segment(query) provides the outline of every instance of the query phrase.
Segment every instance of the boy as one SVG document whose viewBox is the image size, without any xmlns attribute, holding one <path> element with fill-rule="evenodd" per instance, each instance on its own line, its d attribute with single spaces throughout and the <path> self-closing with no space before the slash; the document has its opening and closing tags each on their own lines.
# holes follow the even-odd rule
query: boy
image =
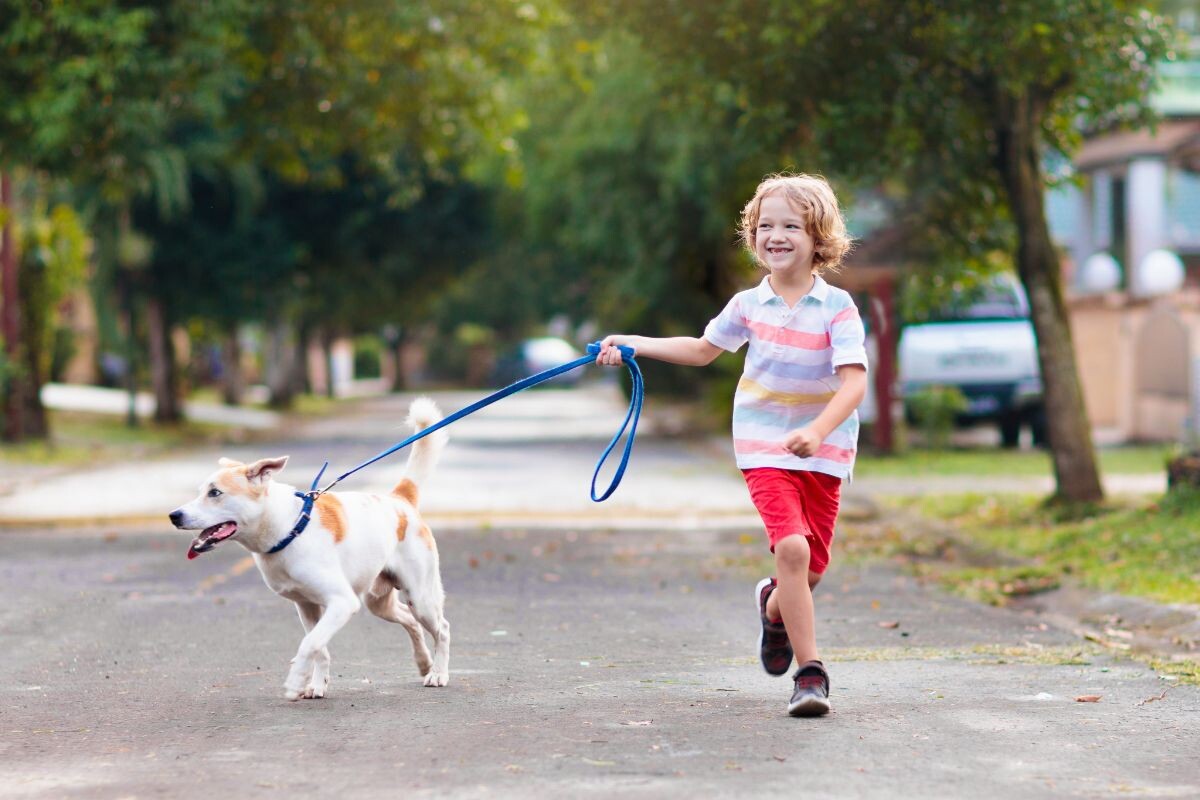
<svg viewBox="0 0 1200 800">
<path fill-rule="evenodd" d="M 763 520 L 775 560 L 777 577 L 761 580 L 755 592 L 761 627 L 760 660 L 768 674 L 783 675 L 797 661 L 789 713 L 794 716 L 819 716 L 829 712 L 829 678 L 816 646 L 812 592 L 828 565 L 842 482 L 851 476 L 857 446 L 858 422 L 856 409 L 866 393 L 865 330 L 850 294 L 825 283 L 820 272 L 836 268 L 851 246 L 836 198 L 824 178 L 805 175 L 781 175 L 766 177 L 742 212 L 741 239 L 768 274 L 756 288 L 737 293 L 699 337 L 658 338 L 612 334 L 603 340 L 597 364 L 620 365 L 619 345 L 632 346 L 636 354 L 678 364 L 704 366 L 725 350 L 732 352 L 749 342 L 744 372 L 735 394 L 733 420 L 734 450 L 752 499 Z"/>
</svg>

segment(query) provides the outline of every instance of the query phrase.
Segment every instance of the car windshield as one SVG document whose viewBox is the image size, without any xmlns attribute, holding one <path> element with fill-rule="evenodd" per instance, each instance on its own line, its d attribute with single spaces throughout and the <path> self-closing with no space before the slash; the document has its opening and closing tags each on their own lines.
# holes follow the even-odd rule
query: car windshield
<svg viewBox="0 0 1200 800">
<path fill-rule="evenodd" d="M 961 290 L 955 293 L 951 300 L 929 313 L 928 321 L 1003 320 L 1028 318 L 1028 310 L 1024 295 L 1018 284 L 1005 281 L 1000 281 Z"/>
</svg>

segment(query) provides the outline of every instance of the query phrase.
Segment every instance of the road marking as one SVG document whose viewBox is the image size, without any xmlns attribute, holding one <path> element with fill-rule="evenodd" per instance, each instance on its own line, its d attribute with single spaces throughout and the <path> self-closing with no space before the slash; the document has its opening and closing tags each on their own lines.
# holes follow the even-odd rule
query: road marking
<svg viewBox="0 0 1200 800">
<path fill-rule="evenodd" d="M 235 563 L 227 572 L 215 574 L 200 581 L 197 587 L 197 594 L 203 594 L 214 587 L 225 583 L 231 578 L 239 576 L 255 566 L 254 558 L 250 556 L 246 556 Z"/>
</svg>

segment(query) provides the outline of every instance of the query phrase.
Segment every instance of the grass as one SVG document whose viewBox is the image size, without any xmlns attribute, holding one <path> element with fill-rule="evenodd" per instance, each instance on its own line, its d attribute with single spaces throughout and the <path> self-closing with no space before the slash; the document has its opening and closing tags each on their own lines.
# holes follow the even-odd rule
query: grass
<svg viewBox="0 0 1200 800">
<path fill-rule="evenodd" d="M 965 475 L 996 476 L 1051 476 L 1052 465 L 1049 453 L 1043 450 L 1007 450 L 1000 448 L 958 448 L 931 450 L 914 448 L 897 455 L 867 455 L 856 464 L 856 474 L 865 477 L 906 477 L 924 475 L 948 476 Z M 1165 463 L 1175 450 L 1173 445 L 1138 446 L 1099 448 L 1097 454 L 1101 471 L 1107 474 L 1148 474 L 1165 472 Z"/>
<path fill-rule="evenodd" d="M 134 428 L 127 426 L 123 416 L 54 411 L 49 414 L 51 436 L 49 440 L 0 445 L 0 463 L 16 465 L 47 466 L 79 466 L 127 457 L 149 455 L 179 447 L 227 441 L 229 433 L 222 427 L 197 423 L 186 423 L 176 426 L 161 426 L 145 421 Z"/>
<path fill-rule="evenodd" d="M 1169 603 L 1200 604 L 1200 492 L 1178 492 L 1159 501 L 1117 504 L 1072 511 L 1046 505 L 1037 496 L 972 494 L 926 497 L 897 502 L 950 524 L 967 543 L 1020 560 L 1019 564 L 996 568 L 943 571 L 939 579 L 972 587 L 970 591 L 992 602 L 1003 602 L 1004 597 L 1052 587 L 1067 576 L 1083 586 Z"/>
</svg>

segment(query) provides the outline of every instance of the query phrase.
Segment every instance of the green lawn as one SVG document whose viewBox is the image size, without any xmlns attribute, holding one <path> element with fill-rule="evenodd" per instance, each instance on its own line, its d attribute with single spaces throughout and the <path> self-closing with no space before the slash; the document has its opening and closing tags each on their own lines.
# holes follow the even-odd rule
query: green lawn
<svg viewBox="0 0 1200 800">
<path fill-rule="evenodd" d="M 981 447 L 940 450 L 912 449 L 900 454 L 884 456 L 864 453 L 856 465 L 856 474 L 866 477 L 885 477 L 925 475 L 1048 476 L 1053 473 L 1049 453 L 1042 450 L 1007 450 L 996 447 Z M 1173 444 L 1102 448 L 1097 449 L 1102 474 L 1141 474 L 1164 472 L 1167 459 L 1176 451 Z"/>
<path fill-rule="evenodd" d="M 922 514 L 947 522 L 973 545 L 1022 560 L 1022 565 L 997 569 L 964 571 L 952 577 L 982 594 L 995 590 L 997 597 L 1048 588 L 1067 576 L 1085 586 L 1170 603 L 1200 604 L 1200 492 L 1171 493 L 1160 501 L 1107 506 L 1073 514 L 1044 505 L 1042 497 L 976 494 L 926 497 L 903 501 Z"/>
<path fill-rule="evenodd" d="M 134 457 L 145 456 L 183 446 L 229 441 L 229 432 L 221 427 L 196 423 L 187 423 L 177 426 L 160 426 L 144 420 L 134 429 L 126 425 L 124 417 L 108 415 L 56 411 L 50 413 L 51 440 L 0 445 L 0 463 L 20 465 L 55 466 L 77 466 Z"/>
</svg>

